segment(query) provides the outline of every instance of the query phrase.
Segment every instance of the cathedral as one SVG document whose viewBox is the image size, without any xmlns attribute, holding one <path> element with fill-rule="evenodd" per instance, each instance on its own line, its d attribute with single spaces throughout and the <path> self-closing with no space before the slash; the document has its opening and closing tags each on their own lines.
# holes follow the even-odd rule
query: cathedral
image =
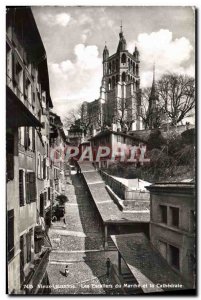
<svg viewBox="0 0 201 300">
<path fill-rule="evenodd" d="M 109 48 L 105 45 L 103 52 L 103 72 L 102 83 L 100 89 L 100 97 L 96 100 L 92 102 L 84 102 L 82 106 L 82 119 L 85 123 L 89 122 L 93 128 L 91 128 L 94 134 L 105 127 L 109 127 L 115 130 L 126 128 L 126 130 L 138 130 L 142 129 L 142 123 L 139 112 L 141 105 L 141 99 L 140 78 L 139 71 L 140 67 L 139 52 L 136 46 L 132 55 L 127 49 L 127 44 L 121 27 L 119 35 L 119 41 L 116 53 L 109 55 Z"/>
</svg>

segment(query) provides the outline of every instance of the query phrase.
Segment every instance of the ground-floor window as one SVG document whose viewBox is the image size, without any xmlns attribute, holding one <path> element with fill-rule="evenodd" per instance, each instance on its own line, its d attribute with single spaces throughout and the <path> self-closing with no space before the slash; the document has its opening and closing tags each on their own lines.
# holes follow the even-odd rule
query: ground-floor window
<svg viewBox="0 0 201 300">
<path fill-rule="evenodd" d="M 170 264 L 175 268 L 179 270 L 180 268 L 180 253 L 179 248 L 175 247 L 176 246 L 169 245 L 170 260 Z"/>
</svg>

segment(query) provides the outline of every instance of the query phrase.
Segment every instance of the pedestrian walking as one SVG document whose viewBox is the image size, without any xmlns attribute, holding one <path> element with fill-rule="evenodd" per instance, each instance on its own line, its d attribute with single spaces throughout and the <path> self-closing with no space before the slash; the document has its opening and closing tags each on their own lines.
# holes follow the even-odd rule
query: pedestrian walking
<svg viewBox="0 0 201 300">
<path fill-rule="evenodd" d="M 69 274 L 69 271 L 68 266 L 67 264 L 64 271 L 66 278 Z"/>
<path fill-rule="evenodd" d="M 106 274 L 108 278 L 110 274 L 110 264 L 111 266 L 110 260 L 108 257 L 106 261 L 106 267 L 107 271 Z"/>
</svg>

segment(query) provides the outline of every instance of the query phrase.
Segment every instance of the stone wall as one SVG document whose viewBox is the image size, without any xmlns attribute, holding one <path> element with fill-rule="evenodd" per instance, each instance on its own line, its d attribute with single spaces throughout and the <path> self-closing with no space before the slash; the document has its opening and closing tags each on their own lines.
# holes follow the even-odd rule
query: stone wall
<svg viewBox="0 0 201 300">
<path fill-rule="evenodd" d="M 188 129 L 189 129 L 196 127 L 192 124 L 191 123 L 188 127 L 185 125 L 178 125 L 177 127 L 173 126 L 170 126 L 168 129 L 167 126 L 163 126 L 162 128 L 159 128 L 163 137 L 166 138 L 169 136 L 171 136 L 171 134 L 176 133 L 179 135 L 183 132 Z M 145 130 L 139 130 L 131 131 L 128 133 L 132 135 L 145 141 L 147 141 L 151 132 L 155 130 L 146 129 L 148 130 L 143 129 Z"/>
<path fill-rule="evenodd" d="M 105 182 L 120 199 L 123 200 L 122 203 L 124 207 L 123 209 L 126 210 L 149 210 L 150 208 L 150 195 L 148 191 L 146 190 L 135 190 L 130 187 L 129 187 L 122 183 L 117 180 L 110 175 L 109 175 L 105 172 L 101 170 L 99 170 L 100 173 L 102 177 Z"/>
</svg>

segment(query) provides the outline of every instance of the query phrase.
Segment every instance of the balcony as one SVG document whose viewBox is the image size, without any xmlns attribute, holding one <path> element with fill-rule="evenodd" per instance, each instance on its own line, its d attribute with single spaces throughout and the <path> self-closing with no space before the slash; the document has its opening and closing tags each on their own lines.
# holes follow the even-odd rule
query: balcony
<svg viewBox="0 0 201 300">
<path fill-rule="evenodd" d="M 49 255 L 51 251 L 49 248 L 45 250 L 36 261 L 35 259 L 32 269 L 32 270 L 28 276 L 23 284 L 24 285 L 28 285 L 32 288 L 26 290 L 26 294 L 37 294 L 38 288 L 38 286 L 41 282 L 46 272 L 47 267 L 49 259 Z"/>
<path fill-rule="evenodd" d="M 39 120 L 38 120 L 34 114 L 34 109 L 32 105 L 28 99 L 25 99 L 24 95 L 16 84 L 15 85 L 13 79 L 6 75 L 6 84 L 7 82 L 6 91 L 6 117 L 7 127 L 19 127 L 23 126 L 38 127 L 42 127 L 42 125 Z"/>
</svg>

